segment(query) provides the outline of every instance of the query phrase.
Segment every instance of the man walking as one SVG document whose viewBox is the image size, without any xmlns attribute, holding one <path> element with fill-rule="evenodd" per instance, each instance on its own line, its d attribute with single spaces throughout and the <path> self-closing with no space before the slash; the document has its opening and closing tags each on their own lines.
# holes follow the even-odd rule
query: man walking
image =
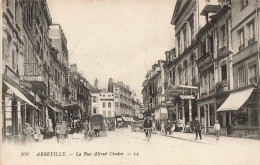
<svg viewBox="0 0 260 165">
<path fill-rule="evenodd" d="M 196 137 L 196 141 L 199 133 L 200 139 L 201 140 L 202 140 L 201 131 L 201 125 L 199 119 L 198 121 L 198 117 L 196 117 L 195 120 L 195 127 Z"/>
<path fill-rule="evenodd" d="M 219 135 L 220 125 L 218 120 L 217 119 L 214 126 L 216 137 L 217 142 L 219 139 Z"/>
</svg>

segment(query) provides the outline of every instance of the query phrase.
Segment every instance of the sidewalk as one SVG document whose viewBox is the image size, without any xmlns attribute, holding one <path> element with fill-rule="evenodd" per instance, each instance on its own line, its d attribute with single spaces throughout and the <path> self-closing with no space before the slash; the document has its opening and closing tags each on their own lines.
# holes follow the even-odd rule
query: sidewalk
<svg viewBox="0 0 260 165">
<path fill-rule="evenodd" d="M 168 137 L 174 138 L 182 140 L 189 141 L 197 143 L 208 144 L 214 144 L 219 143 L 216 141 L 216 137 L 215 135 L 203 134 L 202 135 L 202 139 L 201 141 L 198 136 L 198 140 L 195 140 L 196 136 L 196 134 L 194 133 L 188 133 L 178 132 L 174 132 L 170 135 L 166 135 Z M 251 145 L 255 144 L 259 145 L 260 143 L 260 141 L 258 140 L 252 139 L 240 138 L 234 137 L 220 136 L 219 138 L 219 142 L 223 144 L 238 143 L 242 143 L 253 144 Z M 158 131 L 157 130 L 156 134 L 162 136 L 166 136 L 164 135 L 163 135 Z"/>
</svg>

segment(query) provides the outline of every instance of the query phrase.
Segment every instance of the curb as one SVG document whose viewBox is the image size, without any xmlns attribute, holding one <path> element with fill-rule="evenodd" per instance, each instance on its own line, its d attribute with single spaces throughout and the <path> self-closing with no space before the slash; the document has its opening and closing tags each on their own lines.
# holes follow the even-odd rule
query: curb
<svg viewBox="0 0 260 165">
<path fill-rule="evenodd" d="M 190 141 L 195 143 L 206 144 L 210 145 L 210 143 L 208 142 L 199 141 L 195 140 L 192 140 L 184 138 L 173 136 L 164 136 L 167 137 L 173 138 L 186 141 Z M 158 134 L 155 135 L 159 135 L 163 136 L 164 135 Z"/>
</svg>

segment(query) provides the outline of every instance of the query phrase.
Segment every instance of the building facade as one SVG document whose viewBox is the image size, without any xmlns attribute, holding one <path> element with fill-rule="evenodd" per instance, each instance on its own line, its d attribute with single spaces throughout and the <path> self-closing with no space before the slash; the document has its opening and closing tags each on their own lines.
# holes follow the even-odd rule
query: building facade
<svg viewBox="0 0 260 165">
<path fill-rule="evenodd" d="M 3 141 L 19 143 L 23 142 L 23 127 L 25 123 L 29 123 L 34 129 L 37 125 L 46 132 L 53 133 L 56 123 L 69 119 L 72 113 L 68 114 L 69 108 L 73 105 L 78 105 L 75 107 L 82 107 L 82 116 L 90 116 L 91 104 L 91 97 L 89 93 L 87 80 L 79 76 L 75 73 L 71 73 L 69 69 L 67 42 L 64 32 L 59 24 L 52 24 L 52 20 L 46 0 L 5 0 L 2 2 L 3 16 L 3 27 L 2 46 L 3 50 L 2 63 L 2 111 L 3 118 L 2 129 Z M 76 79 L 71 79 L 71 76 L 77 75 Z"/>
</svg>

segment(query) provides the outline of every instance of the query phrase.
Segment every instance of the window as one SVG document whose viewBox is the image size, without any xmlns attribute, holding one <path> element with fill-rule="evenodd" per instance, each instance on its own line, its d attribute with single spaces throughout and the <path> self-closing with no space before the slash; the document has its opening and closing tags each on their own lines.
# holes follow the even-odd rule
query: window
<svg viewBox="0 0 260 165">
<path fill-rule="evenodd" d="M 227 68 L 226 64 L 222 66 L 221 67 L 221 75 L 222 81 L 225 80 L 227 80 Z"/>
<path fill-rule="evenodd" d="M 254 64 L 250 64 L 249 67 L 249 80 L 250 84 L 252 84 L 257 83 L 256 68 L 256 63 L 252 63 Z"/>
<path fill-rule="evenodd" d="M 107 107 L 106 106 L 106 102 L 103 102 L 103 108 Z"/>
<path fill-rule="evenodd" d="M 207 50 L 206 49 L 206 38 L 204 38 L 202 42 L 202 55 L 201 56 L 207 55 L 206 54 Z"/>
<path fill-rule="evenodd" d="M 240 0 L 241 6 L 241 10 L 244 8 L 248 5 L 248 0 Z"/>
<path fill-rule="evenodd" d="M 111 110 L 109 110 L 108 113 L 108 117 L 111 117 Z"/>
<path fill-rule="evenodd" d="M 119 95 L 117 94 L 119 94 L 119 90 L 117 89 L 115 89 L 115 94 Z"/>
<path fill-rule="evenodd" d="M 97 96 L 93 96 L 93 102 L 97 102 Z"/>
<path fill-rule="evenodd" d="M 226 31 L 225 26 L 224 24 L 220 29 L 220 45 L 221 47 L 220 48 L 224 47 L 226 44 L 226 33 L 225 29 Z"/>
<path fill-rule="evenodd" d="M 186 36 L 187 38 L 186 31 L 186 27 L 183 27 L 183 38 L 184 50 L 187 46 L 187 39 Z"/>
<path fill-rule="evenodd" d="M 106 112 L 107 111 L 103 110 L 103 116 L 106 117 Z"/>
<path fill-rule="evenodd" d="M 214 46 L 213 37 L 211 34 L 208 39 L 209 39 L 209 52 L 212 53 L 214 52 Z"/>
<path fill-rule="evenodd" d="M 109 102 L 108 105 L 109 108 L 111 108 L 111 102 Z"/>
<path fill-rule="evenodd" d="M 189 22 L 190 23 L 191 37 L 190 35 L 191 39 L 191 43 L 194 39 L 194 22 L 193 17 L 192 17 Z"/>
<path fill-rule="evenodd" d="M 95 107 L 93 107 L 93 113 L 96 114 L 97 112 L 97 108 Z"/>
<path fill-rule="evenodd" d="M 238 31 L 239 39 L 239 47 L 238 48 L 240 52 L 243 48 L 244 50 L 244 45 L 245 47 L 244 42 L 244 29 L 242 29 Z"/>
<path fill-rule="evenodd" d="M 244 67 L 243 67 L 239 69 L 238 72 L 238 87 L 241 87 L 247 85 L 246 69 L 245 67 Z"/>
<path fill-rule="evenodd" d="M 177 35 L 177 46 L 178 50 L 178 54 L 179 56 L 181 52 L 180 45 L 180 35 Z"/>
<path fill-rule="evenodd" d="M 249 36 L 248 45 L 252 45 L 250 44 L 254 43 L 255 39 L 255 32 L 254 21 L 253 21 L 249 24 L 248 25 Z"/>
</svg>

